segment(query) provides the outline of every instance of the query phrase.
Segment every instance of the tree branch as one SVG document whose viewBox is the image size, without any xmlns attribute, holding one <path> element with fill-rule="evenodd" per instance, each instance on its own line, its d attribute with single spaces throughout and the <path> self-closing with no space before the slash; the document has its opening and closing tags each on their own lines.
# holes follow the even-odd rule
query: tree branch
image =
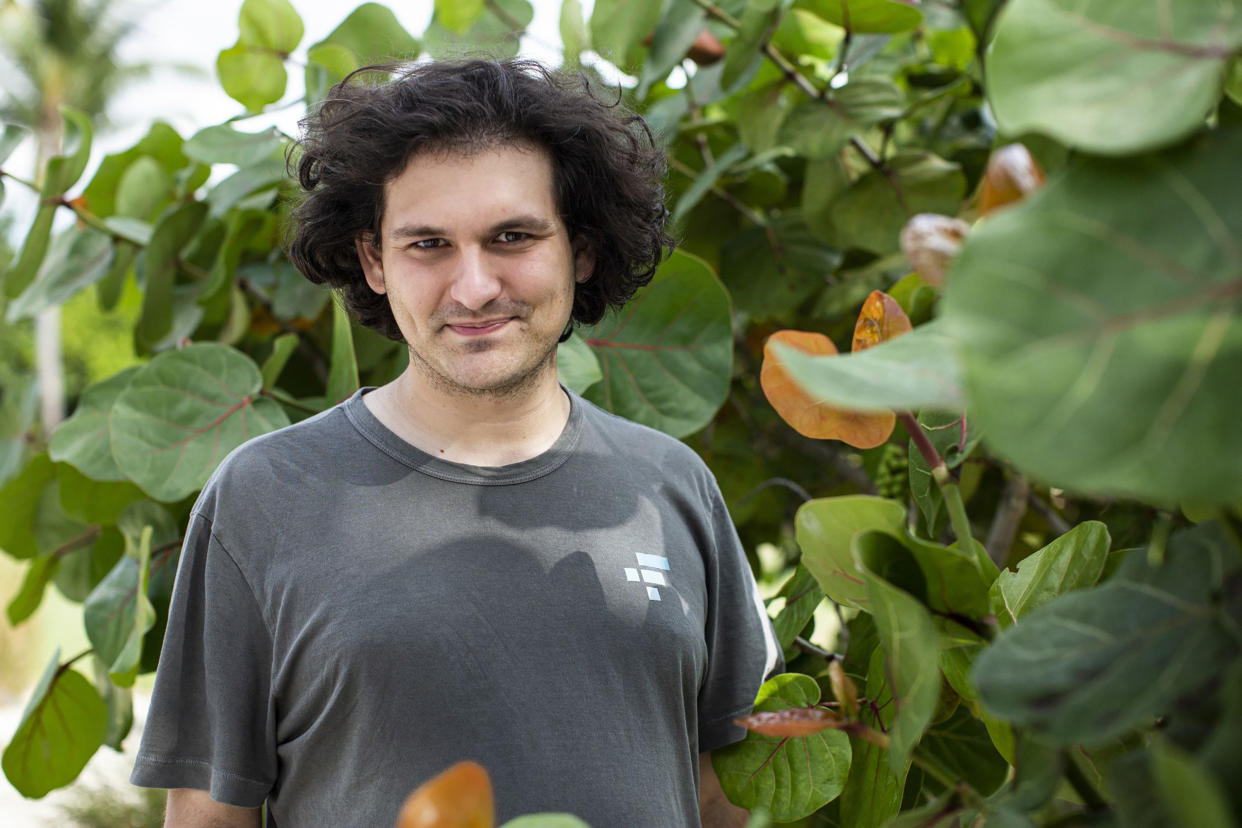
<svg viewBox="0 0 1242 828">
<path fill-rule="evenodd" d="M 1029 497 L 1031 493 L 1029 483 L 1023 475 L 1015 472 L 1009 476 L 985 543 L 989 556 L 1000 568 L 1004 568 L 1009 556 L 1019 524 L 1026 513 Z"/>
</svg>

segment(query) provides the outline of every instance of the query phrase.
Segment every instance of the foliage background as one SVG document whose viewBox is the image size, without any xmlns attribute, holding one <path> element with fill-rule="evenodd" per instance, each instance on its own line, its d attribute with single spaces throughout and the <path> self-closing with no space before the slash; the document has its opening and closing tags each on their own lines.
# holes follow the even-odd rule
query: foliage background
<svg viewBox="0 0 1242 828">
<path fill-rule="evenodd" d="M 777 716 L 716 761 L 730 798 L 778 820 L 825 824 L 1234 824 L 1239 813 L 1242 599 L 1241 458 L 1228 439 L 1239 399 L 1242 206 L 1235 190 L 1242 8 L 1230 0 L 1133 5 L 1117 0 L 862 0 L 597 2 L 588 19 L 572 0 L 561 7 L 565 61 L 608 89 L 587 47 L 624 72 L 625 99 L 645 114 L 670 154 L 669 204 L 683 247 L 625 314 L 579 333 L 561 355 L 566 382 L 607 407 L 688 440 L 711 464 L 764 581 L 792 673 L 764 685 L 756 709 Z M 8 619 L 20 624 L 52 588 L 81 603 L 90 651 L 69 660 L 55 653 L 3 758 L 9 781 L 32 797 L 69 782 L 101 744 L 119 746 L 129 726 L 129 687 L 154 666 L 179 535 L 189 504 L 223 451 L 255 432 L 301 418 L 400 370 L 400 350 L 359 328 L 291 271 L 278 248 L 290 191 L 283 170 L 289 136 L 247 122 L 285 99 L 287 72 L 305 76 L 309 104 L 346 71 L 378 54 L 512 53 L 532 10 L 524 0 L 439 4 L 426 32 L 405 32 L 386 9 L 367 3 L 294 64 L 304 27 L 285 0 L 246 0 L 236 43 L 219 55 L 219 83 L 246 111 L 230 123 L 184 136 L 161 124 L 82 181 L 92 135 L 90 120 L 67 110 L 64 153 L 41 171 L 42 205 L 5 270 L 6 319 L 15 324 L 46 306 L 117 308 L 141 366 L 89 386 L 70 420 L 49 436 L 30 426 L 20 351 L 5 389 L 6 436 L 0 547 L 27 567 Z M 861 450 L 848 430 L 808 437 L 791 430 L 765 400 L 760 367 L 779 366 L 813 411 L 841 410 L 851 422 L 897 416 L 907 428 Z M 847 356 L 808 356 L 764 341 L 785 328 L 824 333 L 846 353 L 862 302 L 878 289 L 893 296 L 877 325 L 908 316 L 914 329 Z M 919 249 L 899 246 L 901 229 L 920 212 L 964 218 L 966 240 L 948 275 L 910 268 Z M 977 196 L 985 179 L 1023 176 L 987 164 L 995 147 L 1020 141 L 1048 174 L 1048 186 L 989 216 Z M 77 224 L 52 233 L 53 216 L 72 212 Z M 9 151 L 22 134 L 7 127 L 0 145 Z"/>
</svg>

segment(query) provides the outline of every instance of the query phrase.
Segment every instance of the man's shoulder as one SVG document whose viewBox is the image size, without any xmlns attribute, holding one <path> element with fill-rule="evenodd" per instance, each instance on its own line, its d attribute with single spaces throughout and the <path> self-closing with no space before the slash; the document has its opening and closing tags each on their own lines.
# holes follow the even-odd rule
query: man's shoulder
<svg viewBox="0 0 1242 828">
<path fill-rule="evenodd" d="M 339 451 L 342 438 L 351 427 L 343 411 L 345 402 L 298 422 L 250 439 L 231 451 L 220 463 L 204 488 L 204 495 L 220 489 L 261 489 L 275 481 L 295 479 L 309 468 L 334 464 L 333 455 Z"/>
<path fill-rule="evenodd" d="M 664 432 L 608 411 L 589 401 L 578 397 L 585 409 L 585 416 L 597 435 L 613 448 L 617 453 L 634 460 L 645 459 L 657 463 L 668 472 L 682 471 L 697 475 L 710 475 L 706 465 L 698 454 L 684 442 Z"/>
</svg>

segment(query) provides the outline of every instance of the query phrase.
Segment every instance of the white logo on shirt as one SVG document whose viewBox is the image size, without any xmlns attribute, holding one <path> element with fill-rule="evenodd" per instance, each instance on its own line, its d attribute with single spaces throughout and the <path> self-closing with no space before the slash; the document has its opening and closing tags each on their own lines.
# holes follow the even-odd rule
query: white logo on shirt
<svg viewBox="0 0 1242 828">
<path fill-rule="evenodd" d="M 664 572 L 671 570 L 668 557 L 639 553 L 635 553 L 640 568 L 628 567 L 624 569 L 628 581 L 646 584 L 647 593 L 650 601 L 658 601 L 662 599 L 658 587 L 668 585 Z"/>
</svg>

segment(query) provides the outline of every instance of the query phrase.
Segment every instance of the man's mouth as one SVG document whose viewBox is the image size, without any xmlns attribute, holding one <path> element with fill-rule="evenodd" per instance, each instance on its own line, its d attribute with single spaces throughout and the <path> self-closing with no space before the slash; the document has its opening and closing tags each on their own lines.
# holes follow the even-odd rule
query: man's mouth
<svg viewBox="0 0 1242 828">
<path fill-rule="evenodd" d="M 510 317 L 496 319 L 451 323 L 445 325 L 451 330 L 461 336 L 472 337 L 483 336 L 498 331 L 511 321 Z"/>
</svg>

